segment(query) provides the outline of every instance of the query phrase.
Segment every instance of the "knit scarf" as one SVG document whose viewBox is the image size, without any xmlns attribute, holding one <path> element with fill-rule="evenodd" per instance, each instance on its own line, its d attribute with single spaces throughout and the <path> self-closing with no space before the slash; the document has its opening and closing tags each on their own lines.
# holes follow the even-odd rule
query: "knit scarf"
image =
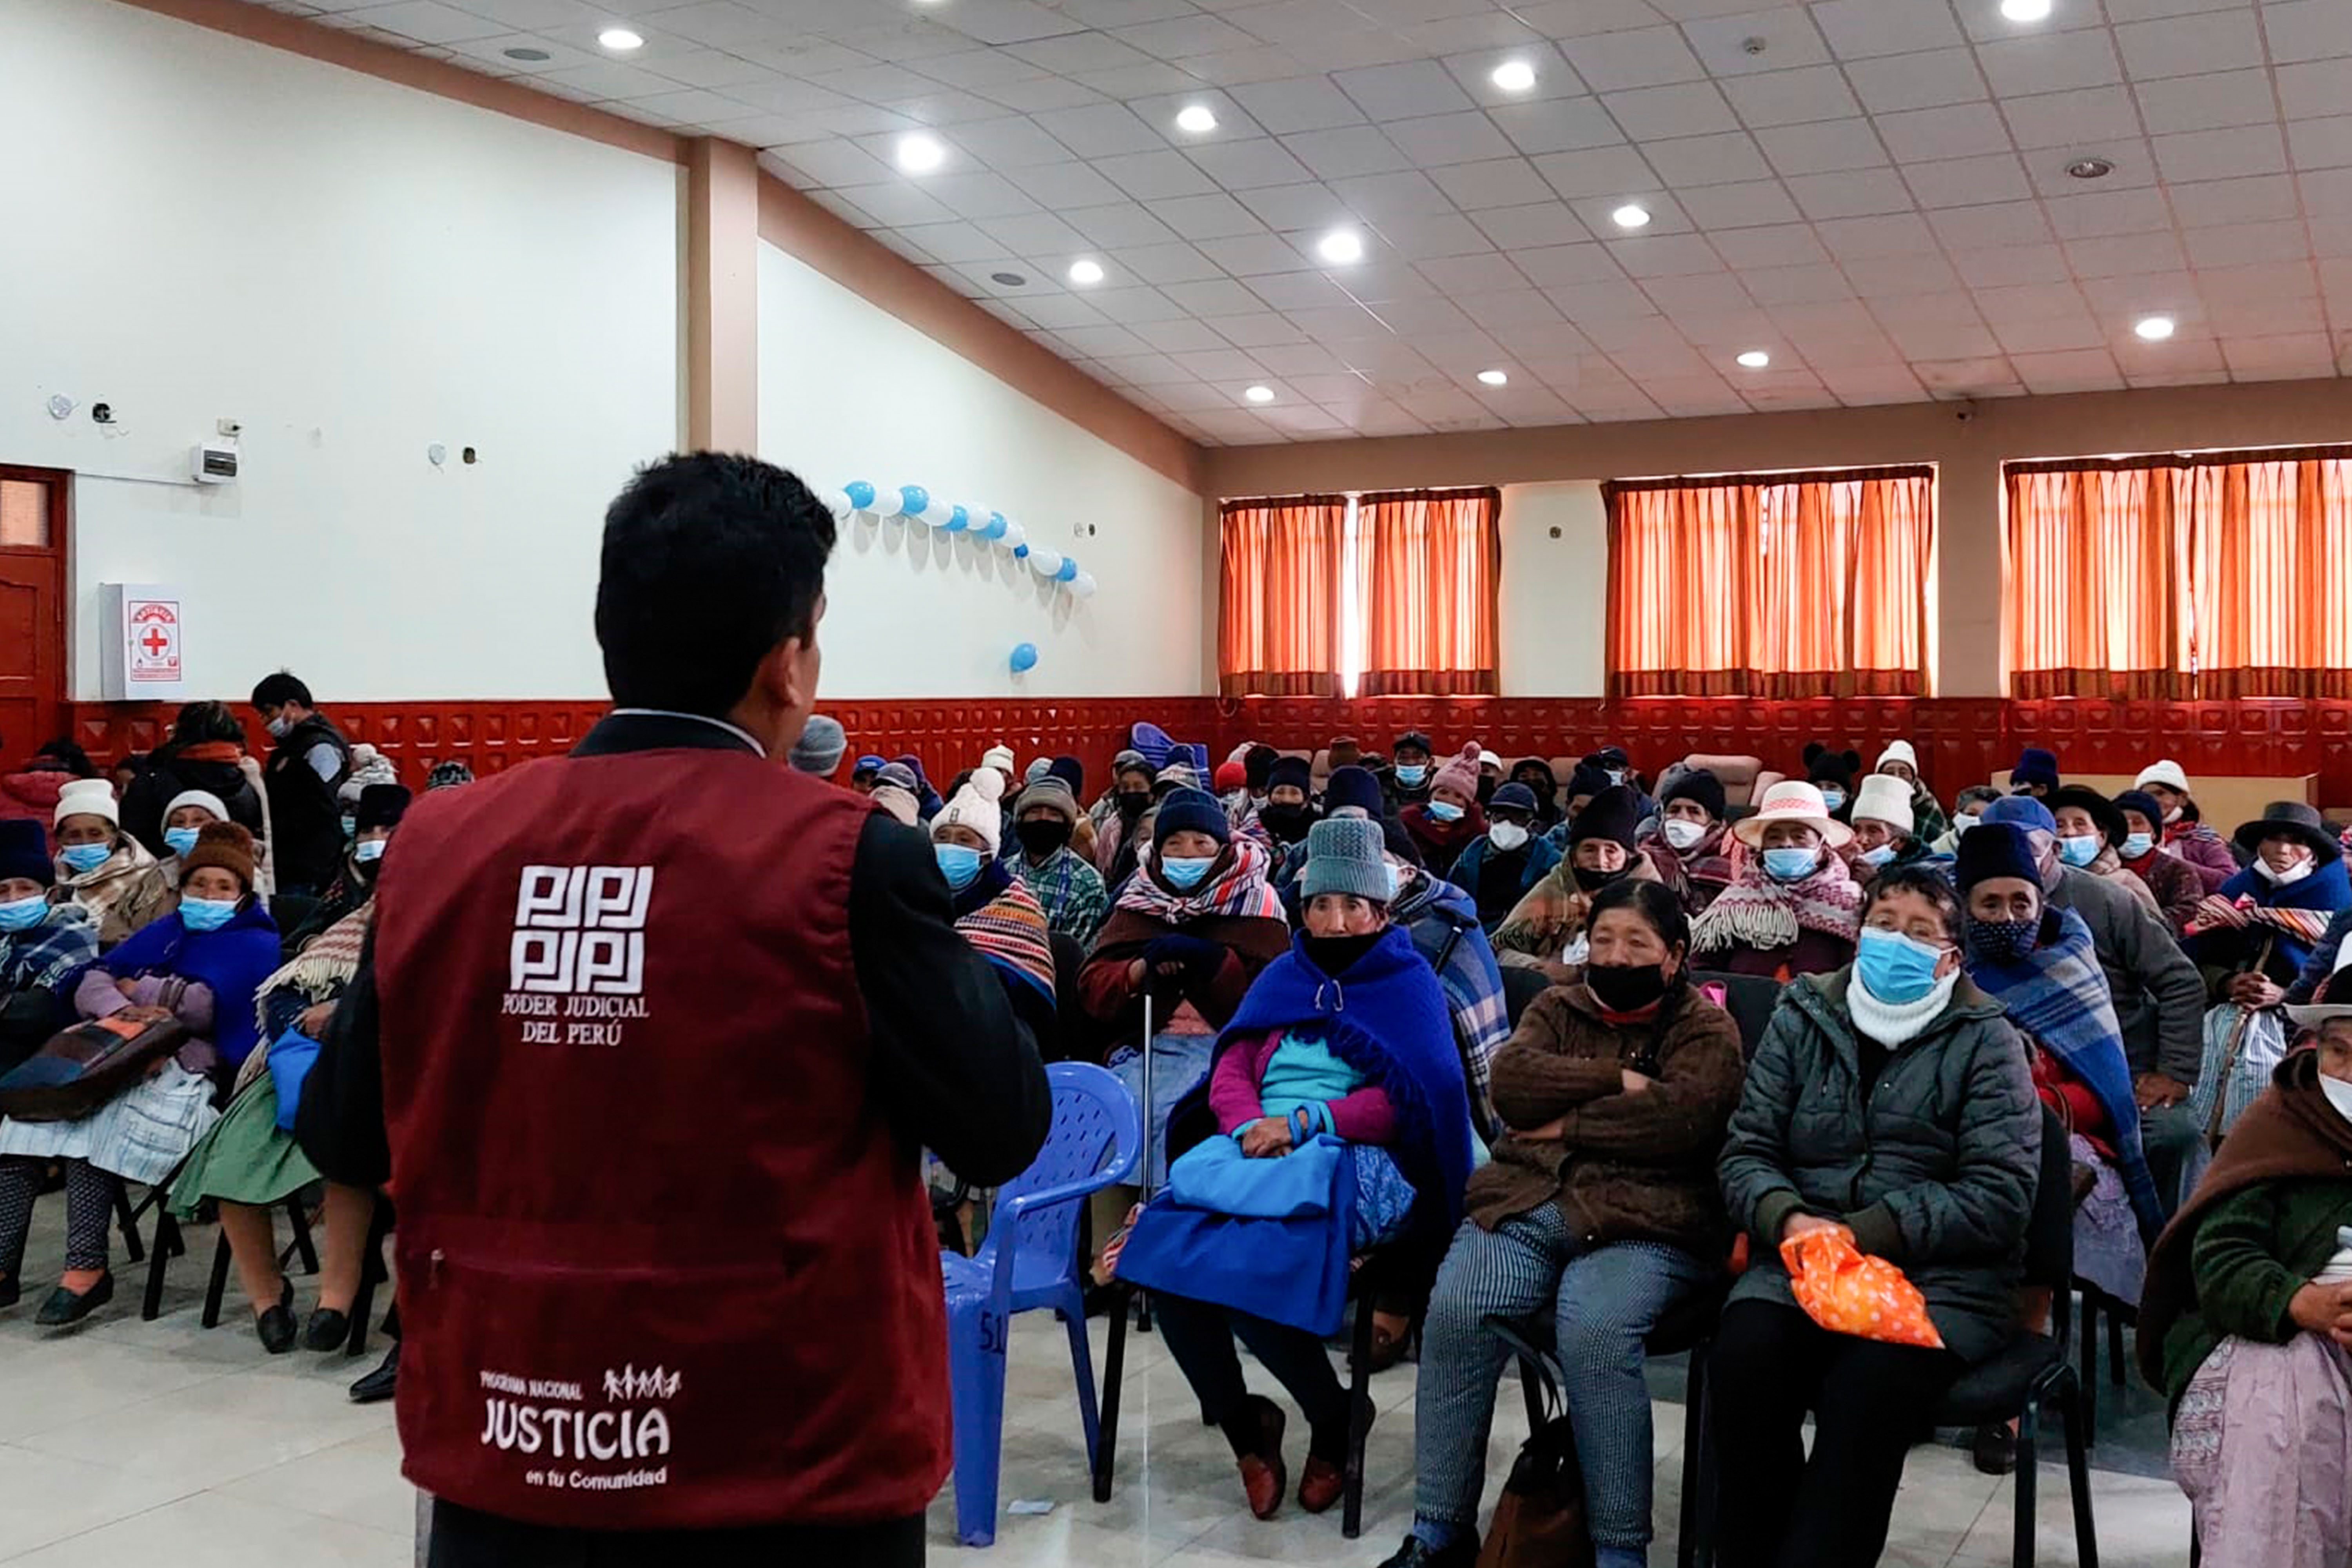
<svg viewBox="0 0 2352 1568">
<path fill-rule="evenodd" d="M 1437 818 L 1425 803 L 1405 805 L 1399 814 L 1400 820 L 1409 832 L 1421 841 L 1443 849 L 1454 849 L 1485 835 L 1488 826 L 1483 808 L 1474 804 L 1457 819 L 1447 823 Z"/>
<path fill-rule="evenodd" d="M 2189 926 L 2189 938 L 2218 931 L 2255 929 L 2262 934 L 2274 937 L 2281 962 L 2299 972 L 2336 913 L 2352 904 L 2352 880 L 2342 859 L 2315 867 L 2309 876 L 2282 886 L 2244 868 L 2203 900 Z"/>
<path fill-rule="evenodd" d="M 1971 980 L 2001 1004 L 2013 1025 L 2057 1058 L 2097 1097 L 2113 1130 L 2118 1169 L 2147 1242 L 2152 1243 L 2164 1222 L 2163 1206 L 2144 1158 L 2135 1092 L 2111 994 L 2088 927 L 2074 911 L 2052 907 L 2045 910 L 2036 948 L 2011 963 L 1999 963 L 1972 952 L 1963 962 Z"/>
<path fill-rule="evenodd" d="M 1658 879 L 1674 891 L 1688 910 L 1696 907 L 1695 883 L 1705 883 L 1717 890 L 1734 881 L 1736 873 L 1727 848 L 1727 825 L 1717 821 L 1709 825 L 1706 835 L 1688 850 L 1677 850 L 1662 832 L 1642 839 L 1639 847 L 1656 868 Z"/>
<path fill-rule="evenodd" d="M 1235 838 L 1204 880 L 1189 892 L 1178 892 L 1162 886 L 1154 868 L 1142 868 L 1123 885 L 1115 907 L 1119 910 L 1136 912 L 1175 926 L 1207 916 L 1271 919 L 1287 924 L 1284 909 L 1269 880 L 1272 855 L 1267 847 L 1250 839 Z"/>
<path fill-rule="evenodd" d="M 354 978 L 375 908 L 372 899 L 329 927 L 291 959 L 263 979 L 256 990 L 253 1001 L 257 1034 L 266 1040 L 268 1026 L 267 1016 L 268 1003 L 278 992 L 291 990 L 313 1005 L 340 997 Z M 266 1068 L 267 1049 L 250 1051 L 239 1069 L 233 1090 L 239 1093 Z"/>
<path fill-rule="evenodd" d="M 110 940 L 114 927 L 126 936 L 153 917 L 157 896 L 163 886 L 158 875 L 159 861 L 134 837 L 123 832 L 112 854 L 96 868 L 85 873 L 68 873 L 59 861 L 60 873 L 53 897 L 56 901 L 70 901 L 82 907 L 100 929 L 102 940 Z"/>
<path fill-rule="evenodd" d="M 1693 952 L 1708 953 L 1743 948 L 1767 952 L 1794 944 L 1807 929 L 1853 943 L 1858 937 L 1863 894 L 1843 858 L 1825 849 L 1816 868 L 1801 880 L 1785 883 L 1766 874 L 1760 853 L 1748 856 L 1737 879 L 1692 924 Z"/>
<path fill-rule="evenodd" d="M 1571 861 L 1564 858 L 1534 885 L 1514 908 L 1494 933 L 1493 945 L 1498 952 L 1515 952 L 1549 962 L 1559 962 L 1565 949 L 1583 933 L 1594 895 L 1581 888 Z M 1637 852 L 1629 861 L 1621 880 L 1663 881 L 1648 852 Z"/>
<path fill-rule="evenodd" d="M 1957 968 L 1935 983 L 1922 997 L 1908 1003 L 1887 1003 L 1876 998 L 1856 971 L 1846 990 L 1847 1009 L 1857 1033 L 1892 1050 L 1907 1043 L 1940 1016 L 1948 1005 L 1961 971 Z"/>
<path fill-rule="evenodd" d="M 1039 991 L 1050 1005 L 1055 998 L 1055 972 L 1049 935 L 1049 922 L 1045 909 L 1025 883 L 1014 879 L 999 897 L 955 921 L 956 929 L 976 951 L 994 964 Z"/>
</svg>

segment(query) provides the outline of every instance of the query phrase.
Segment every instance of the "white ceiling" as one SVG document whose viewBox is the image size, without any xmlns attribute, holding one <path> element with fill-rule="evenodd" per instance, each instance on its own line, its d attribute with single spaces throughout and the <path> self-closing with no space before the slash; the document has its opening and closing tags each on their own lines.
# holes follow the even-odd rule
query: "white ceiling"
<svg viewBox="0 0 2352 1568">
<path fill-rule="evenodd" d="M 2338 374 L 2352 364 L 2352 0 L 2057 0 L 2047 22 L 2016 25 L 1979 0 L 256 0 L 642 121 L 761 146 L 763 165 L 1187 434 L 1214 445 Z M 927 130 L 948 148 L 942 168 L 909 178 L 893 162 L 899 136 Z M 1324 266 L 1314 242 L 1343 225 L 1363 235 L 1360 264 Z M 1488 80 L 1504 59 L 1531 63 L 1537 86 L 1513 95 Z M 625 58 L 598 47 L 597 33 L 622 21 L 646 39 Z M 2132 325 L 2151 311 L 2179 319 L 2171 342 L 2143 343 Z M 1217 129 L 1187 135 L 1173 120 L 1187 104 L 1213 108 Z M 2065 166 L 2095 153 L 2116 166 L 2099 182 L 2071 179 Z M 1609 215 L 1630 199 L 1654 219 L 1630 236 Z M 1108 270 L 1092 289 L 1065 281 L 1080 257 Z M 1773 355 L 1760 373 L 1734 363 L 1753 348 Z"/>
</svg>

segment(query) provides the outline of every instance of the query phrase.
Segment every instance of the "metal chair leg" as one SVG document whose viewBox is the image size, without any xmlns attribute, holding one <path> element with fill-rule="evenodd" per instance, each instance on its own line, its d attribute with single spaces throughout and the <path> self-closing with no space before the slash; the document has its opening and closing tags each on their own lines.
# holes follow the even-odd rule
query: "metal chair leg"
<svg viewBox="0 0 2352 1568">
<path fill-rule="evenodd" d="M 287 1198 L 285 1206 L 291 1226 L 293 1237 L 292 1247 L 302 1262 L 305 1273 L 313 1276 L 318 1275 L 320 1265 L 308 1215 L 303 1206 L 300 1195 L 297 1194 Z"/>
<path fill-rule="evenodd" d="M 2019 1417 L 2015 1444 L 2016 1492 L 2013 1533 L 2012 1568 L 2033 1568 L 2036 1554 L 2035 1499 L 2038 1467 L 2036 1446 L 2038 1417 L 2038 1400 L 2029 1397 Z"/>
<path fill-rule="evenodd" d="M 1365 1449 L 1369 1426 L 1375 1290 L 1370 1280 L 1360 1280 L 1354 1324 L 1352 1369 L 1349 1387 L 1349 1446 L 1344 1476 L 1342 1531 L 1344 1539 L 1358 1540 L 1361 1532 Z"/>
<path fill-rule="evenodd" d="M 2085 1424 L 2092 1442 L 2095 1442 L 2099 1353 L 2098 1321 L 2099 1294 L 2095 1287 L 2084 1284 L 2081 1287 L 2082 1320 L 2080 1327 L 2080 1384 L 2083 1394 Z"/>
<path fill-rule="evenodd" d="M 1714 1479 L 1711 1432 L 1710 1390 L 1706 1372 L 1708 1343 L 1703 1341 L 1690 1351 L 1686 1394 L 1683 1489 L 1677 1541 L 1677 1568 L 1711 1568 L 1714 1561 L 1712 1530 L 1715 1520 Z"/>
<path fill-rule="evenodd" d="M 217 1239 L 201 1317 L 201 1325 L 207 1330 L 216 1327 L 219 1322 L 232 1260 L 232 1251 L 227 1233 L 224 1230 Z"/>
<path fill-rule="evenodd" d="M 1093 1497 L 1097 1503 L 1108 1502 L 1112 1492 L 1122 1387 L 1129 1302 L 1127 1288 L 1121 1286 L 1112 1303 L 1099 1407 L 1099 1437 L 1093 1475 Z"/>
<path fill-rule="evenodd" d="M 2118 1392 L 2126 1388 L 2127 1380 L 2126 1359 L 2123 1344 L 2124 1322 L 2120 1302 L 2110 1300 L 2107 1317 L 2107 1338 L 2111 1384 Z"/>
<path fill-rule="evenodd" d="M 121 1233 L 128 1261 L 134 1266 L 145 1260 L 145 1247 L 138 1230 L 138 1212 L 131 1203 L 126 1184 L 117 1178 L 113 1189 L 113 1208 L 117 1225 Z"/>
<path fill-rule="evenodd" d="M 2087 1424 L 2076 1390 L 2062 1386 L 2058 1394 L 2061 1414 L 2065 1428 L 2070 1488 L 2079 1568 L 2098 1568 L 2095 1526 L 2087 1461 Z M 2192 1550 L 2192 1568 L 2197 1555 Z"/>
<path fill-rule="evenodd" d="M 184 1250 L 178 1226 L 165 1204 L 156 1204 L 156 1223 L 148 1259 L 148 1269 L 141 1314 L 142 1321 L 153 1321 L 159 1317 L 165 1275 L 171 1257 L 176 1252 Z"/>
</svg>

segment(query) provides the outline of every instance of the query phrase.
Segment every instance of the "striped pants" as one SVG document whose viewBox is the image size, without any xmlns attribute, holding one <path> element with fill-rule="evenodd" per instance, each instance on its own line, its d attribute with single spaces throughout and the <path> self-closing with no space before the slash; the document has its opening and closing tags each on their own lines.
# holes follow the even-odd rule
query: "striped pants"
<svg viewBox="0 0 2352 1568">
<path fill-rule="evenodd" d="M 1662 1315 L 1702 1282 L 1708 1269 L 1693 1255 L 1665 1244 L 1631 1242 L 1583 1247 L 1553 1204 L 1487 1230 L 1465 1222 L 1437 1277 L 1426 1318 L 1416 1397 L 1416 1515 L 1440 1537 L 1475 1539 L 1497 1383 L 1509 1353 L 1484 1327 L 1489 1319 L 1527 1319 L 1549 1309 L 1554 1315 L 1564 1394 L 1583 1472 L 1590 1531 L 1596 1546 L 1640 1549 L 1652 1540 L 1653 1421 L 1644 1373 L 1644 1339 Z"/>
</svg>

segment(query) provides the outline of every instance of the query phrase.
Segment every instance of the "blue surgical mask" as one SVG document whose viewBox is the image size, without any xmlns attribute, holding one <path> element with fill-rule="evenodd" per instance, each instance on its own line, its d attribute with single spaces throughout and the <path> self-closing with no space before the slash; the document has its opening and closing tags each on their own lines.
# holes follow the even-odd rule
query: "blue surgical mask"
<svg viewBox="0 0 2352 1568">
<path fill-rule="evenodd" d="M 352 857 L 355 861 L 362 864 L 371 863 L 382 858 L 388 839 L 375 839 L 358 843 L 353 847 Z"/>
<path fill-rule="evenodd" d="M 1864 863 L 1874 868 L 1882 868 L 1888 864 L 1895 858 L 1896 850 L 1892 845 L 1883 845 L 1863 853 L 1857 858 Z"/>
<path fill-rule="evenodd" d="M 2137 859 L 2149 854 L 2155 847 L 2154 836 L 2148 833 L 2134 833 L 2126 836 L 2119 851 L 2125 859 Z"/>
<path fill-rule="evenodd" d="M 176 856 L 185 856 L 195 847 L 200 832 L 198 827 L 167 827 L 163 836 L 168 848 Z"/>
<path fill-rule="evenodd" d="M 207 932 L 220 929 L 233 918 L 238 908 L 237 901 L 194 899 L 184 897 L 179 907 L 179 913 L 184 927 L 193 932 Z"/>
<path fill-rule="evenodd" d="M 1882 1003 L 1898 1005 L 1915 1002 L 1930 993 L 1936 983 L 1936 972 L 1944 952 L 1899 932 L 1866 928 L 1860 933 L 1855 963 L 1856 974 L 1869 994 Z"/>
<path fill-rule="evenodd" d="M 1977 813 L 1961 813 L 1953 819 L 1953 830 L 1956 837 L 1978 825 L 1980 819 Z"/>
<path fill-rule="evenodd" d="M 0 904 L 0 932 L 10 933 L 25 931 L 41 922 L 51 906 L 45 897 L 35 897 Z"/>
<path fill-rule="evenodd" d="M 1428 815 L 1439 822 L 1450 824 L 1461 820 L 1465 815 L 1464 808 L 1447 801 L 1432 801 L 1427 807 Z"/>
<path fill-rule="evenodd" d="M 982 862 L 982 853 L 967 846 L 942 842 L 934 845 L 935 855 L 941 872 L 951 889 L 960 892 L 971 885 L 980 874 Z"/>
<path fill-rule="evenodd" d="M 1189 891 L 1200 884 L 1214 863 L 1214 858 L 1181 858 L 1162 856 L 1158 862 L 1162 879 L 1177 891 Z"/>
<path fill-rule="evenodd" d="M 1429 771 L 1426 764 L 1407 764 L 1398 763 L 1394 769 L 1395 778 L 1400 784 L 1408 788 L 1417 788 L 1425 781 Z"/>
<path fill-rule="evenodd" d="M 1833 812 L 1843 806 L 1847 797 L 1843 791 L 1836 788 L 1824 788 L 1821 792 L 1824 806 L 1827 810 Z"/>
<path fill-rule="evenodd" d="M 2080 868 L 2087 866 L 2096 859 L 2105 839 L 2095 834 L 2060 837 L 2058 845 L 2061 859 L 2069 867 Z"/>
<path fill-rule="evenodd" d="M 1768 875 L 1780 881 L 1799 881 L 1811 874 L 1818 866 L 1821 852 L 1818 847 L 1780 847 L 1764 849 L 1761 858 Z"/>
<path fill-rule="evenodd" d="M 348 840 L 355 837 L 357 827 L 355 816 L 349 815 L 345 815 L 340 818 L 342 836 Z"/>
<path fill-rule="evenodd" d="M 112 846 L 102 844 L 68 846 L 59 851 L 59 858 L 75 874 L 85 874 L 100 868 L 110 858 L 114 851 Z"/>
</svg>

